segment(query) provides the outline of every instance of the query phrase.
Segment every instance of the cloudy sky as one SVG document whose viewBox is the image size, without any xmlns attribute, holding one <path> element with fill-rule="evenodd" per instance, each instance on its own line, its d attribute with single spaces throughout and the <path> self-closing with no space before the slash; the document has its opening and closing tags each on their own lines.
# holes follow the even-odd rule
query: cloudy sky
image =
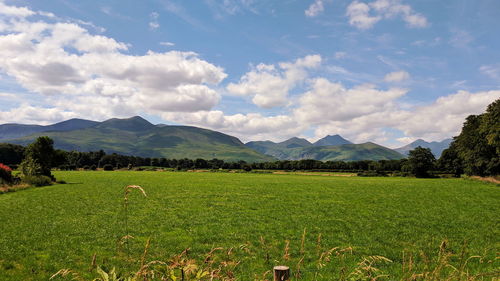
<svg viewBox="0 0 500 281">
<path fill-rule="evenodd" d="M 372 141 L 394 148 L 419 138 L 431 141 L 452 137 L 458 133 L 466 115 L 482 113 L 488 104 L 500 97 L 500 0 L 279 0 L 98 0 L 79 1 L 65 0 L 0 0 L 0 123 L 23 123 L 48 124 L 76 117 L 94 120 L 140 115 L 154 123 L 183 124 L 213 129 L 237 136 L 244 141 L 269 139 L 277 142 L 296 135 L 314 140 L 329 134 L 339 134 L 356 143 Z"/>
</svg>

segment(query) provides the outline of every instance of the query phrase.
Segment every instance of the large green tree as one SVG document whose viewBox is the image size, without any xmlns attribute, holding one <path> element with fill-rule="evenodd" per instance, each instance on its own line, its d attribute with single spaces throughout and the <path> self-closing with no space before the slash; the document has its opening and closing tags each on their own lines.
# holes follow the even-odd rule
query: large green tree
<svg viewBox="0 0 500 281">
<path fill-rule="evenodd" d="M 464 170 L 466 174 L 471 175 L 486 176 L 499 174 L 500 163 L 498 153 L 498 147 L 489 143 L 487 136 L 491 134 L 491 139 L 494 140 L 494 129 L 488 128 L 484 121 L 486 114 L 480 115 L 471 115 L 467 117 L 459 136 L 455 137 L 455 142 L 457 147 L 458 155 L 462 161 L 464 166 Z M 490 126 L 500 126 L 499 120 L 490 120 L 486 123 Z"/>
<path fill-rule="evenodd" d="M 38 138 L 26 148 L 25 153 L 25 157 L 20 167 L 23 175 L 28 176 L 39 176 L 41 175 L 49 177 L 54 180 L 55 180 L 51 173 L 52 162 L 54 157 L 55 153 L 53 145 L 53 140 L 46 136 L 38 137 Z"/>
<path fill-rule="evenodd" d="M 429 148 L 423 148 L 419 146 L 418 147 L 410 151 L 409 150 L 409 154 L 407 164 L 410 171 L 414 175 L 419 178 L 430 177 L 429 171 L 430 171 L 434 168 L 436 159 Z"/>
</svg>

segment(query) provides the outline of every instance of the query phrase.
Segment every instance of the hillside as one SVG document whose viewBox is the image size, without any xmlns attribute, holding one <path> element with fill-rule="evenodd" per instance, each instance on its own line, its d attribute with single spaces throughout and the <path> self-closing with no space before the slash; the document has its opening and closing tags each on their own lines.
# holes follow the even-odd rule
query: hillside
<svg viewBox="0 0 500 281">
<path fill-rule="evenodd" d="M 369 160 L 391 160 L 404 158 L 405 156 L 393 150 L 374 143 L 368 142 L 369 143 L 357 144 L 349 144 L 333 146 L 316 146 L 294 149 L 289 153 L 289 160 L 310 159 L 314 159 L 324 161 L 346 161 Z"/>
<path fill-rule="evenodd" d="M 313 146 L 310 142 L 306 140 L 301 138 L 294 137 L 282 142 L 277 143 L 270 141 L 252 141 L 245 144 L 248 147 L 261 153 L 277 158 L 281 160 L 289 159 L 289 154 L 292 149 L 307 147 Z"/>
<path fill-rule="evenodd" d="M 49 131 L 68 131 L 87 128 L 94 126 L 98 124 L 98 122 L 88 120 L 80 119 L 75 118 L 54 124 L 45 126 L 39 125 L 33 125 L 15 124 L 13 123 L 0 125 L 0 141 L 11 139 L 19 138 L 30 135 L 35 133 Z"/>
<path fill-rule="evenodd" d="M 434 142 L 428 142 L 424 140 L 420 139 L 417 140 L 405 146 L 399 148 L 393 149 L 401 154 L 408 155 L 409 151 L 414 149 L 419 146 L 423 147 L 424 148 L 430 148 L 435 157 L 438 158 L 440 157 L 443 150 L 449 147 L 450 143 L 454 140 L 452 139 L 446 139 L 440 142 L 432 141 Z"/>
<path fill-rule="evenodd" d="M 185 158 L 195 159 L 200 158 L 209 159 L 216 158 L 228 161 L 236 161 L 243 160 L 248 162 L 273 161 L 272 157 L 261 154 L 245 146 L 239 139 L 219 132 L 188 126 L 156 126 L 141 117 L 134 117 L 126 119 L 112 119 L 102 122 L 97 122 L 92 126 L 85 128 L 68 131 L 49 131 L 39 132 L 16 139 L 4 140 L 6 142 L 25 145 L 30 143 L 38 136 L 48 136 L 52 138 L 56 148 L 66 150 L 89 151 L 103 150 L 107 153 L 115 153 L 146 157 Z"/>
<path fill-rule="evenodd" d="M 298 138 L 293 138 L 280 143 L 276 143 L 269 141 L 257 141 L 246 143 L 247 146 L 260 152 L 277 158 L 281 160 L 289 160 L 312 159 L 324 161 L 344 161 L 367 160 L 380 160 L 401 159 L 405 156 L 393 150 L 373 143 L 355 144 L 350 143 L 339 145 L 331 145 L 323 146 L 317 145 L 317 141 L 313 146 L 310 142 L 305 143 Z M 328 136 L 322 139 L 324 142 L 339 141 L 349 142 L 339 136 Z"/>
</svg>

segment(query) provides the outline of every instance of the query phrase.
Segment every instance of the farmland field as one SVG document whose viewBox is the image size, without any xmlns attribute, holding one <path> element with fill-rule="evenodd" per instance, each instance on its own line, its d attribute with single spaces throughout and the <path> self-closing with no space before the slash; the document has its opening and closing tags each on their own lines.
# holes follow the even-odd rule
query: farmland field
<svg viewBox="0 0 500 281">
<path fill-rule="evenodd" d="M 446 240 L 451 251 L 458 253 L 466 242 L 468 256 L 478 255 L 483 257 L 469 260 L 469 269 L 474 272 L 491 272 L 499 269 L 499 260 L 495 258 L 500 249 L 500 188 L 496 185 L 461 179 L 370 178 L 313 175 L 232 173 L 156 172 L 56 172 L 55 177 L 68 183 L 32 189 L 0 195 L 0 280 L 46 280 L 61 268 L 71 268 L 88 277 L 93 276 L 89 271 L 92 257 L 96 253 L 97 263 L 117 267 L 128 272 L 138 267 L 126 256 L 141 257 L 146 240 L 151 238 L 148 260 L 167 258 L 190 247 L 190 257 L 201 257 L 215 247 L 234 248 L 235 259 L 241 261 L 235 271 L 241 280 L 251 280 L 255 273 L 260 276 L 276 264 L 287 264 L 294 268 L 300 258 L 301 238 L 305 229 L 303 272 L 305 280 L 311 278 L 319 268 L 315 254 L 333 247 L 353 247 L 352 254 L 347 255 L 345 263 L 352 267 L 365 256 L 380 255 L 393 261 L 377 265 L 383 272 L 395 277 L 401 276 L 402 253 L 415 253 L 415 258 L 435 255 L 442 241 Z M 130 195 L 127 218 L 123 204 L 124 187 L 131 184 L 140 185 L 146 190 L 147 198 L 134 190 Z M 338 262 L 322 269 L 320 280 L 332 280 L 339 268 Z M 134 237 L 129 244 L 129 251 L 118 246 L 118 242 L 127 232 Z M 289 240 L 289 257 L 284 257 L 284 249 Z M 316 242 L 321 233 L 321 243 Z"/>
</svg>

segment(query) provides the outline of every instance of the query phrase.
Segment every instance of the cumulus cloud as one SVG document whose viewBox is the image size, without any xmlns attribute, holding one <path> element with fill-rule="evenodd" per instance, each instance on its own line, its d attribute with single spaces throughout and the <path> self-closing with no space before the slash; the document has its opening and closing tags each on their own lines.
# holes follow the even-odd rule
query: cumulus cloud
<svg viewBox="0 0 500 281">
<path fill-rule="evenodd" d="M 81 116 L 98 119 L 123 115 L 123 113 L 135 114 L 145 112 L 152 114 L 166 111 L 189 112 L 201 110 L 209 110 L 219 102 L 220 96 L 212 87 L 217 85 L 227 76 L 223 69 L 199 58 L 196 53 L 174 51 L 159 53 L 150 51 L 143 55 L 130 55 L 126 53 L 128 45 L 105 36 L 92 34 L 80 25 L 73 23 L 30 20 L 32 14 L 28 8 L 13 7 L 9 9 L 0 9 L 7 16 L 0 19 L 0 71 L 13 78 L 20 85 L 31 92 L 41 95 L 51 107 L 55 106 L 62 112 L 70 111 Z"/>
<path fill-rule="evenodd" d="M 164 119 L 173 121 L 178 123 L 199 126 L 221 131 L 238 137 L 245 142 L 255 140 L 267 140 L 278 141 L 298 135 L 308 127 L 304 124 L 299 124 L 292 116 L 286 115 L 280 115 L 267 117 L 257 113 L 226 115 L 221 111 L 201 111 L 199 112 L 189 113 L 180 115 L 172 113 L 165 113 L 161 115 Z"/>
<path fill-rule="evenodd" d="M 376 89 L 374 85 L 362 85 L 349 89 L 345 88 L 341 83 L 333 83 L 326 79 L 322 78 L 318 78 L 313 81 L 311 90 L 302 95 L 299 102 L 299 106 L 294 112 L 297 119 L 308 124 L 323 124 L 335 121 L 341 122 L 351 120 L 358 117 L 368 115 L 393 108 L 395 106 L 393 101 L 407 93 L 407 90 L 394 88 L 386 91 Z"/>
<path fill-rule="evenodd" d="M 238 83 L 231 83 L 227 86 L 227 90 L 234 95 L 247 96 L 253 97 L 252 102 L 260 107 L 269 108 L 283 106 L 288 103 L 288 92 L 292 89 L 299 83 L 304 81 L 308 76 L 307 70 L 317 68 L 321 63 L 321 56 L 317 55 L 310 55 L 303 58 L 300 58 L 293 62 L 282 62 L 277 65 L 259 64 L 241 77 Z"/>
<path fill-rule="evenodd" d="M 354 26 L 360 29 L 368 29 L 373 27 L 381 18 L 380 16 L 370 16 L 370 6 L 362 2 L 357 1 L 353 1 L 347 8 L 346 14 L 349 18 L 349 23 Z"/>
<path fill-rule="evenodd" d="M 438 141 L 457 135 L 460 131 L 467 115 L 483 113 L 489 104 L 500 97 L 500 91 L 490 91 L 474 93 L 462 91 L 439 98 L 434 102 L 427 105 L 406 109 L 397 99 L 405 93 L 401 90 L 393 90 L 383 91 L 372 89 L 373 93 L 366 92 L 366 96 L 371 96 L 365 102 L 351 103 L 328 98 L 341 95 L 350 96 L 352 91 L 358 92 L 358 101 L 363 97 L 363 90 L 354 88 L 349 90 L 344 89 L 339 85 L 322 80 L 319 88 L 325 89 L 323 93 L 314 97 L 306 97 L 316 92 L 315 88 L 305 94 L 302 106 L 295 114 L 299 121 L 317 125 L 314 130 L 316 139 L 329 134 L 337 133 L 357 143 L 372 141 L 383 143 L 393 138 L 387 129 L 398 130 L 405 134 L 397 140 L 406 142 L 420 138 L 430 141 Z M 330 109 L 326 104 L 332 105 Z"/>
<path fill-rule="evenodd" d="M 409 79 L 410 77 L 409 73 L 405 71 L 399 71 L 395 72 L 392 72 L 385 75 L 384 80 L 386 82 L 390 82 L 388 83 L 395 82 L 399 82 L 404 81 Z"/>
<path fill-rule="evenodd" d="M 441 140 L 448 137 L 458 135 L 467 116 L 473 114 L 482 114 L 486 109 L 487 105 L 500 97 L 500 91 L 488 91 L 475 93 L 471 93 L 467 91 L 460 91 L 454 94 L 438 98 L 436 101 L 429 105 L 417 107 L 411 110 L 398 112 L 396 118 L 402 120 L 394 127 L 404 132 L 406 136 L 422 138 L 429 140 Z"/>
<path fill-rule="evenodd" d="M 57 108 L 50 108 L 38 107 L 32 106 L 28 104 L 23 104 L 19 107 L 13 108 L 7 111 L 0 111 L 0 124 L 5 123 L 10 123 L 14 120 L 25 124 L 37 124 L 46 125 L 76 117 L 75 113 L 66 111 L 62 111 Z"/>
<path fill-rule="evenodd" d="M 425 16 L 414 11 L 412 7 L 401 3 L 401 0 L 378 0 L 367 3 L 355 0 L 347 7 L 346 14 L 349 18 L 349 23 L 354 26 L 360 29 L 370 29 L 379 21 L 383 19 L 389 19 L 399 17 L 403 19 L 409 27 L 416 28 L 428 27 L 428 22 Z"/>
<path fill-rule="evenodd" d="M 307 17 L 315 17 L 317 16 L 324 11 L 324 5 L 323 0 L 315 0 L 308 8 L 308 9 L 304 12 Z"/>
</svg>

